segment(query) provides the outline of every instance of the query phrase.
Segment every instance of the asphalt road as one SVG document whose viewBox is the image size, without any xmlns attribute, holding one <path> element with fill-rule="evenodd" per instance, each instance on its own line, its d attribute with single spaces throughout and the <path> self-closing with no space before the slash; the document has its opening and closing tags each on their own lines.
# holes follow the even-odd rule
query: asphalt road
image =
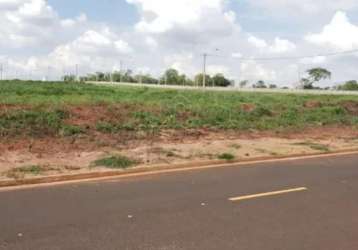
<svg viewBox="0 0 358 250">
<path fill-rule="evenodd" d="M 246 167 L 230 167 L 159 175 L 126 179 L 0 192 L 0 249 L 29 249 L 33 250 L 74 249 L 165 250 L 189 249 L 198 250 L 244 249 L 257 250 L 358 250 L 358 156 L 337 157 L 253 165 Z M 304 186 L 307 190 L 230 202 L 230 198 L 296 188 Z"/>
</svg>

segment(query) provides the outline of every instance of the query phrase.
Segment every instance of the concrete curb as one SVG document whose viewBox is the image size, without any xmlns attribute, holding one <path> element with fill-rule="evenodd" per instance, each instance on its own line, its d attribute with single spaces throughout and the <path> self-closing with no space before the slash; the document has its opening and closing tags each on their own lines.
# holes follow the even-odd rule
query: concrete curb
<svg viewBox="0 0 358 250">
<path fill-rule="evenodd" d="M 309 159 L 318 158 L 358 154 L 358 149 L 353 149 L 349 150 L 342 150 L 328 153 L 306 154 L 300 154 L 278 157 L 262 157 L 243 160 L 237 160 L 231 161 L 219 160 L 203 161 L 166 165 L 155 165 L 138 167 L 126 170 L 122 170 L 99 172 L 49 176 L 17 180 L 10 180 L 0 181 L 0 190 L 7 188 L 16 187 L 37 186 L 45 184 L 63 184 L 77 182 L 82 182 L 100 180 L 119 178 L 125 178 L 161 174 L 185 171 L 194 170 L 198 170 L 225 167 L 231 167 L 264 163 L 288 161 Z"/>
</svg>

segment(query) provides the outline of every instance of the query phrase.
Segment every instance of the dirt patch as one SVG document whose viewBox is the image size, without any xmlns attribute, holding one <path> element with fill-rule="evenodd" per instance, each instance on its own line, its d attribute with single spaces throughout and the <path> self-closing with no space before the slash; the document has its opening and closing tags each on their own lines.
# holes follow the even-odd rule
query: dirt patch
<svg viewBox="0 0 358 250">
<path fill-rule="evenodd" d="M 311 109 L 318 108 L 322 107 L 322 103 L 319 101 L 311 100 L 306 102 L 305 101 L 304 107 L 307 108 Z"/>
<path fill-rule="evenodd" d="M 134 160 L 143 166 L 162 164 L 168 164 L 181 163 L 206 160 L 218 160 L 222 155 L 230 156 L 230 159 L 241 160 L 246 160 L 251 158 L 284 156 L 303 154 L 322 153 L 331 151 L 358 148 L 358 140 L 350 139 L 325 139 L 321 140 L 313 139 L 296 139 L 274 138 L 239 139 L 217 138 L 215 140 L 213 136 L 197 140 L 182 142 L 168 142 L 158 141 L 152 144 L 146 143 L 139 144 L 126 148 L 109 147 L 90 151 L 77 150 L 64 152 L 58 152 L 48 153 L 44 152 L 38 153 L 21 150 L 6 151 L 1 153 L 0 158 L 0 178 L 23 178 L 32 177 L 40 175 L 44 176 L 68 173 L 78 173 L 95 171 L 90 166 L 99 159 L 115 155 L 121 155 Z M 96 171 L 108 171 L 108 169 L 96 169 Z"/>
<path fill-rule="evenodd" d="M 245 112 L 252 112 L 256 109 L 256 105 L 254 104 L 246 103 L 241 105 L 241 110 Z"/>
<path fill-rule="evenodd" d="M 344 101 L 346 102 L 342 102 L 341 105 L 349 114 L 358 116 L 358 102 L 356 101 Z"/>
</svg>

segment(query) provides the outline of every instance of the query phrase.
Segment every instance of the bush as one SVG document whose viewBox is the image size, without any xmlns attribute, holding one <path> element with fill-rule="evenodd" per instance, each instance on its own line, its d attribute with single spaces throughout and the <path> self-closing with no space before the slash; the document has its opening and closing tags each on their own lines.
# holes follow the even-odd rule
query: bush
<svg viewBox="0 0 358 250">
<path fill-rule="evenodd" d="M 113 156 L 100 159 L 94 162 L 94 166 L 99 167 L 105 167 L 113 169 L 126 169 L 136 164 L 137 162 L 128 158 L 124 156 L 116 155 L 118 156 Z"/>
<path fill-rule="evenodd" d="M 220 154 L 218 157 L 218 159 L 230 161 L 234 160 L 236 157 L 233 155 L 229 153 L 222 153 L 224 154 Z"/>
</svg>

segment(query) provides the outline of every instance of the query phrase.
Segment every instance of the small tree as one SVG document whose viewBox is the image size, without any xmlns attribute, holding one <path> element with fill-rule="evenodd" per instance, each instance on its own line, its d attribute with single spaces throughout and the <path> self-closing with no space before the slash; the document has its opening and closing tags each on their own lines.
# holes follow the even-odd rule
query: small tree
<svg viewBox="0 0 358 250">
<path fill-rule="evenodd" d="M 245 88 L 248 84 L 249 83 L 248 80 L 242 80 L 242 82 L 241 80 L 239 84 L 240 88 Z"/>
<path fill-rule="evenodd" d="M 216 86 L 223 87 L 227 87 L 231 85 L 231 81 L 226 78 L 225 78 L 223 74 L 216 74 L 212 79 L 213 85 Z"/>
<path fill-rule="evenodd" d="M 198 86 L 202 86 L 203 84 L 203 74 L 199 73 L 201 74 L 196 75 L 195 78 L 195 84 Z M 206 84 L 207 86 L 211 86 L 213 82 L 212 83 L 212 79 L 210 75 L 206 75 Z"/>
<path fill-rule="evenodd" d="M 312 68 L 307 71 L 308 75 L 308 77 L 307 78 L 303 78 L 301 79 L 301 83 L 304 89 L 312 89 L 314 88 L 313 84 L 322 80 L 329 79 L 331 78 L 331 72 L 326 69 L 322 68 Z"/>
<path fill-rule="evenodd" d="M 171 69 L 173 68 L 166 70 L 160 81 L 162 84 L 175 85 L 179 85 L 183 83 L 183 80 L 179 74 L 179 72 L 175 69 Z"/>
<path fill-rule="evenodd" d="M 254 83 L 253 88 L 259 88 L 264 89 L 262 88 L 267 88 L 267 87 L 264 81 L 260 80 L 255 84 Z"/>
<path fill-rule="evenodd" d="M 358 82 L 355 80 L 350 80 L 352 81 L 348 81 L 342 85 L 338 87 L 339 90 L 354 91 L 358 91 Z"/>
<path fill-rule="evenodd" d="M 75 82 L 76 80 L 76 76 L 74 75 L 66 75 L 62 77 L 64 82 L 68 83 L 71 82 Z"/>
</svg>

